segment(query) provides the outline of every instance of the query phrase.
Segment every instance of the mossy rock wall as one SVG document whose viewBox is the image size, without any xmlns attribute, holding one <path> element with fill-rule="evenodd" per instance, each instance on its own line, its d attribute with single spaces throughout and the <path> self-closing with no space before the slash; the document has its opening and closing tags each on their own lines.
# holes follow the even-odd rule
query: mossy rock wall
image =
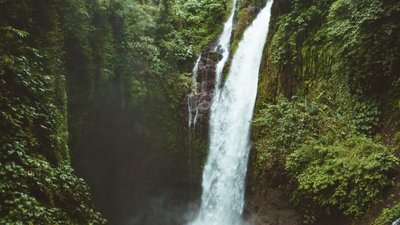
<svg viewBox="0 0 400 225">
<path fill-rule="evenodd" d="M 400 26 L 396 18 L 400 15 L 399 2 L 378 0 L 360 1 L 335 0 L 327 1 L 313 1 L 281 0 L 274 2 L 268 38 L 261 66 L 255 115 L 255 123 L 268 124 L 269 128 L 262 129 L 256 128 L 253 133 L 255 144 L 250 170 L 253 176 L 258 176 L 260 172 L 270 174 L 263 176 L 272 182 L 273 177 L 281 177 L 280 184 L 287 188 L 285 191 L 299 193 L 300 181 L 292 181 L 294 176 L 288 169 L 287 160 L 294 159 L 284 155 L 293 147 L 298 154 L 310 145 L 308 137 L 301 138 L 301 128 L 296 129 L 299 133 L 290 138 L 293 127 L 297 127 L 304 122 L 305 118 L 296 122 L 297 115 L 304 116 L 306 112 L 290 112 L 291 108 L 303 101 L 311 114 L 309 118 L 313 120 L 321 116 L 315 109 L 319 108 L 325 115 L 321 120 L 326 128 L 333 124 L 344 124 L 334 129 L 338 134 L 343 133 L 343 142 L 348 142 L 352 132 L 360 139 L 367 138 L 366 142 L 386 148 L 386 157 L 398 162 L 399 151 L 396 145 L 397 135 L 400 128 L 398 121 L 400 111 L 398 104 L 400 95 L 398 83 L 400 78 L 399 70 L 400 66 Z M 296 208 L 304 213 L 310 223 L 320 215 L 339 215 L 347 214 L 353 221 L 359 221 L 359 215 L 366 212 L 355 211 L 350 213 L 334 207 L 314 214 L 315 218 L 308 218 L 310 211 L 304 210 L 307 201 L 303 199 L 304 205 Z M 391 181 L 398 179 L 396 165 L 386 172 L 384 163 L 376 169 L 382 169 L 379 176 L 389 176 L 389 188 L 384 190 L 391 192 L 398 190 L 398 184 Z M 395 204 L 381 193 L 372 198 L 372 202 L 389 202 Z M 250 186 L 257 190 L 256 184 L 267 185 L 260 177 L 251 180 Z M 283 109 L 281 116 L 273 112 L 268 116 L 262 115 L 263 110 Z M 317 139 L 327 140 L 332 137 L 327 133 L 319 132 Z M 373 216 L 377 216 L 377 206 L 370 205 L 365 207 L 373 211 Z M 314 206 L 322 209 L 330 204 L 314 202 Z M 315 125 L 315 121 L 309 121 L 304 128 L 306 130 Z M 272 159 L 262 166 L 257 160 L 266 160 L 266 158 Z M 287 108 L 281 106 L 283 99 L 289 102 Z M 335 143 L 326 143 L 328 148 L 335 149 Z M 269 135 L 274 129 L 280 130 L 277 134 Z M 274 154 L 275 148 L 285 153 Z M 280 144 L 279 139 L 287 140 Z M 348 149 L 354 152 L 356 147 Z"/>
</svg>

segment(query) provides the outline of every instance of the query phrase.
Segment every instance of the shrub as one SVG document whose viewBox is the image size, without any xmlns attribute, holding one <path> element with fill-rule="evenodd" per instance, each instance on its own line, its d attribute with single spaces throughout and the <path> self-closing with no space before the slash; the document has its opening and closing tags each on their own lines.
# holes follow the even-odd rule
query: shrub
<svg viewBox="0 0 400 225">
<path fill-rule="evenodd" d="M 274 178 L 279 178 L 292 192 L 293 200 L 298 209 L 304 213 L 306 222 L 313 222 L 323 215 L 335 213 L 340 213 L 356 218 L 368 212 L 374 202 L 381 200 L 385 189 L 391 186 L 399 162 L 389 149 L 360 133 L 352 121 L 353 111 L 345 112 L 339 112 L 328 106 L 330 102 L 326 104 L 294 97 L 291 102 L 284 98 L 279 97 L 276 104 L 267 104 L 257 113 L 253 122 L 256 154 L 255 159 L 255 173 L 257 177 L 257 187 L 262 191 L 265 184 L 273 185 Z M 288 178 L 282 181 L 282 177 Z"/>
<path fill-rule="evenodd" d="M 382 145 L 374 143 L 372 140 L 361 136 L 353 136 L 340 140 L 331 145 L 324 145 L 317 142 L 313 142 L 306 144 L 288 156 L 285 167 L 294 178 L 298 185 L 297 189 L 294 193 L 294 200 L 297 206 L 305 212 L 309 220 L 322 212 L 340 212 L 354 217 L 358 217 L 366 213 L 374 203 L 382 197 L 381 195 L 385 189 L 393 184 L 393 177 L 398 163 L 398 159 L 391 155 L 388 149 Z"/>
<path fill-rule="evenodd" d="M 257 151 L 256 166 L 261 174 L 263 170 L 272 168 L 272 165 L 283 164 L 286 157 L 304 144 L 312 140 L 317 139 L 324 143 L 330 143 L 339 137 L 345 136 L 355 132 L 354 127 L 350 126 L 346 121 L 341 121 L 335 118 L 332 111 L 325 105 L 293 97 L 291 102 L 281 96 L 275 104 L 269 104 L 264 106 L 264 108 L 257 113 L 253 122 L 253 134 L 256 140 L 255 146 Z"/>
<path fill-rule="evenodd" d="M 89 188 L 83 180 L 75 175 L 73 170 L 68 164 L 52 165 L 44 159 L 44 157 L 37 154 L 33 155 L 27 154 L 27 143 L 16 141 L 12 144 L 7 144 L 0 149 L 0 199 L 2 207 L 0 209 L 0 224 L 104 224 L 105 220 L 101 218 L 100 214 L 94 211 L 90 198 Z"/>
</svg>

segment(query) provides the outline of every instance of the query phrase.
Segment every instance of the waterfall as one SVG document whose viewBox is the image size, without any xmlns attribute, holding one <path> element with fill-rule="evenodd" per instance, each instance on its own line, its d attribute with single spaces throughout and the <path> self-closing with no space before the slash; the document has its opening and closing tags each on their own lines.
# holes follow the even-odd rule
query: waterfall
<svg viewBox="0 0 400 225">
<path fill-rule="evenodd" d="M 201 53 L 200 55 L 196 61 L 192 71 L 192 92 L 189 94 L 188 99 L 188 124 L 189 128 L 191 128 L 193 123 L 194 128 L 195 127 L 197 118 L 198 108 L 198 100 L 196 95 L 197 93 L 197 79 L 199 66 L 201 59 Z M 193 113 L 195 110 L 195 116 L 193 120 Z"/>
<path fill-rule="evenodd" d="M 250 126 L 256 97 L 259 71 L 260 64 L 268 30 L 272 2 L 270 0 L 245 32 L 243 38 L 240 42 L 236 53 L 233 59 L 228 77 L 223 87 L 214 93 L 219 96 L 213 99 L 213 106 L 211 110 L 210 127 L 210 148 L 208 158 L 203 173 L 201 207 L 197 217 L 190 225 L 236 225 L 242 223 L 241 215 L 244 207 L 244 196 L 245 180 L 249 151 L 249 140 Z"/>
<path fill-rule="evenodd" d="M 215 91 L 219 87 L 222 73 L 224 67 L 229 57 L 229 53 L 230 43 L 232 33 L 234 16 L 235 15 L 237 0 L 233 0 L 232 10 L 228 19 L 224 24 L 223 32 L 221 34 L 218 39 L 216 47 L 215 46 L 214 51 L 221 53 L 222 59 L 218 63 L 216 69 L 216 78 Z M 189 128 L 195 127 L 197 121 L 198 107 L 198 99 L 196 95 L 198 93 L 192 91 L 188 98 L 188 117 L 189 123 L 188 121 Z M 201 58 L 201 54 L 197 59 L 192 72 L 192 79 L 193 85 L 196 89 L 197 81 L 197 77 L 199 65 Z M 196 115 L 193 118 L 193 113 Z"/>
<path fill-rule="evenodd" d="M 400 223 L 400 218 L 397 219 L 397 220 L 392 223 L 392 225 L 399 225 Z"/>
<path fill-rule="evenodd" d="M 199 64 L 201 60 L 201 54 L 200 54 L 195 63 L 194 67 L 192 71 L 192 84 L 193 82 L 194 91 L 196 91 L 197 85 L 197 81 L 196 81 L 197 79 Z"/>
<path fill-rule="evenodd" d="M 218 63 L 216 67 L 216 79 L 215 90 L 217 91 L 219 88 L 221 79 L 221 75 L 223 71 L 225 65 L 229 57 L 229 53 L 231 38 L 233 26 L 233 22 L 236 9 L 237 0 L 234 0 L 233 3 L 232 10 L 230 16 L 227 20 L 224 25 L 223 31 L 218 40 L 218 43 L 214 50 L 214 51 L 218 52 L 222 54 L 222 58 Z"/>
</svg>

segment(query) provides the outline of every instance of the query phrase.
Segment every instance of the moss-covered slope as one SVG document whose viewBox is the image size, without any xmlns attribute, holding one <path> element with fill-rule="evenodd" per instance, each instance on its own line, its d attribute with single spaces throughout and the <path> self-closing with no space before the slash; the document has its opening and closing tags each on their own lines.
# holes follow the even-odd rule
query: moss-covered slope
<svg viewBox="0 0 400 225">
<path fill-rule="evenodd" d="M 88 187 L 82 179 L 76 176 L 71 166 L 68 144 L 65 72 L 63 65 L 64 57 L 64 34 L 62 30 L 68 27 L 64 13 L 68 12 L 74 6 L 68 3 L 52 4 L 48 1 L 33 2 L 29 1 L 1 1 L 0 6 L 0 91 L 1 106 L 0 121 L 1 126 L 0 145 L 0 224 L 100 224 L 106 222 L 93 210 Z"/>
<path fill-rule="evenodd" d="M 268 42 L 261 67 L 257 108 L 254 120 L 255 151 L 253 165 L 254 185 L 258 191 L 266 190 L 275 185 L 290 193 L 293 205 L 303 214 L 306 222 L 323 224 L 326 217 L 344 218 L 366 224 L 374 218 L 366 217 L 371 211 L 375 217 L 382 207 L 382 202 L 391 205 L 399 201 L 398 195 L 387 195 L 398 192 L 399 150 L 398 143 L 400 109 L 398 105 L 400 94 L 400 25 L 398 21 L 400 10 L 399 2 L 382 0 L 356 1 L 339 0 L 335 1 L 318 1 L 276 0 L 274 4 Z"/>
</svg>

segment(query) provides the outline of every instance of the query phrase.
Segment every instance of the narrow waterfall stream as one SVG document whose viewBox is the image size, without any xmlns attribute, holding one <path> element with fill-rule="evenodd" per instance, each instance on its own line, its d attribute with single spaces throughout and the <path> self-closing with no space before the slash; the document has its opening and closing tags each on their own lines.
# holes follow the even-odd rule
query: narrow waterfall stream
<svg viewBox="0 0 400 225">
<path fill-rule="evenodd" d="M 218 63 L 216 69 L 216 77 L 215 90 L 217 91 L 220 85 L 221 75 L 224 67 L 229 57 L 229 51 L 232 32 L 233 27 L 233 23 L 236 10 L 237 0 L 233 0 L 232 10 L 228 19 L 224 24 L 223 31 L 219 37 L 217 44 L 214 50 L 222 55 L 221 59 Z M 191 93 L 188 98 L 188 122 L 189 128 L 193 127 L 195 128 L 197 120 L 198 107 L 199 107 L 198 103 L 198 99 L 196 97 L 197 90 L 196 83 L 201 55 L 200 55 L 196 61 L 193 68 L 192 73 L 192 77 L 193 89 Z"/>
<path fill-rule="evenodd" d="M 237 0 L 233 0 L 233 4 L 232 9 L 230 16 L 224 25 L 223 31 L 220 37 L 219 38 L 218 43 L 214 50 L 222 54 L 222 58 L 218 63 L 216 69 L 216 75 L 215 92 L 216 90 L 216 93 L 220 86 L 221 76 L 222 73 L 225 65 L 229 57 L 230 51 L 230 45 L 233 26 L 233 23 L 236 10 Z"/>
<path fill-rule="evenodd" d="M 202 189 L 203 188 L 200 210 L 196 219 L 190 225 L 236 225 L 242 223 L 241 215 L 243 210 L 244 204 L 245 174 L 246 175 L 249 150 L 249 141 L 250 125 L 256 97 L 258 80 L 259 68 L 266 39 L 268 30 L 272 1 L 269 1 L 246 31 L 234 56 L 228 77 L 223 87 L 215 90 L 211 111 L 210 126 L 210 148 L 208 158 L 203 173 Z M 220 76 L 223 70 L 220 69 Z"/>
<path fill-rule="evenodd" d="M 201 58 L 201 54 L 197 59 L 193 68 L 192 73 L 192 91 L 188 98 L 188 124 L 189 128 L 197 126 L 196 125 L 198 109 L 198 99 L 196 98 L 195 97 L 197 93 L 197 80 L 199 65 Z"/>
</svg>

